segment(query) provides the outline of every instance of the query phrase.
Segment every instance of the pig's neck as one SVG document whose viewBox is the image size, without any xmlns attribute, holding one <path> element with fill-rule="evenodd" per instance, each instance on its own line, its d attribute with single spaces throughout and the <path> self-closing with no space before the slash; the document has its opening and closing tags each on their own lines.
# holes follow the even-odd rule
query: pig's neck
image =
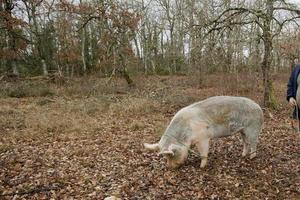
<svg viewBox="0 0 300 200">
<path fill-rule="evenodd" d="M 184 146 L 188 148 L 189 148 L 191 144 L 191 140 L 192 130 L 190 126 L 190 125 L 183 121 L 179 122 L 178 121 L 174 123 L 171 123 L 161 138 L 160 142 L 159 143 L 161 148 L 164 149 L 168 149 L 171 144 L 175 144 L 180 146 Z"/>
</svg>

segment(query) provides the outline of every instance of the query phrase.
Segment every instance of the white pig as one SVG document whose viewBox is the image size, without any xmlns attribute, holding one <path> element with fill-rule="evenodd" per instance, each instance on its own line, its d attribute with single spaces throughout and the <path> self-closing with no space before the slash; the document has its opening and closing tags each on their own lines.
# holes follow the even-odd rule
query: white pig
<svg viewBox="0 0 300 200">
<path fill-rule="evenodd" d="M 262 129 L 263 121 L 263 112 L 259 105 L 250 99 L 244 97 L 222 96 L 215 96 L 202 101 L 198 102 L 179 110 L 173 118 L 158 143 L 152 144 L 144 143 L 144 147 L 150 150 L 157 151 L 161 154 L 166 156 L 168 166 L 174 168 L 179 166 L 186 160 L 189 149 L 192 145 L 195 145 L 201 156 L 201 168 L 205 167 L 209 150 L 209 139 L 229 136 L 239 132 L 241 133 L 243 142 L 243 148 L 242 157 L 246 156 L 250 152 L 250 159 L 254 158 L 256 155 L 256 148 L 258 140 L 258 136 Z"/>
</svg>

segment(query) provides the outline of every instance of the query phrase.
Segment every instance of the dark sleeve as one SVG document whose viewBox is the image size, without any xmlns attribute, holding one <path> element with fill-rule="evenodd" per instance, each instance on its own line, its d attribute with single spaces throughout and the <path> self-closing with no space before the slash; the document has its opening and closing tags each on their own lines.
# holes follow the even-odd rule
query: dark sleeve
<svg viewBox="0 0 300 200">
<path fill-rule="evenodd" d="M 287 86 L 287 94 L 286 98 L 288 102 L 290 98 L 293 97 L 295 98 L 295 94 L 294 93 L 295 89 L 293 88 L 297 87 L 295 85 L 295 80 L 296 68 L 292 71 L 292 72 L 289 79 Z"/>
</svg>

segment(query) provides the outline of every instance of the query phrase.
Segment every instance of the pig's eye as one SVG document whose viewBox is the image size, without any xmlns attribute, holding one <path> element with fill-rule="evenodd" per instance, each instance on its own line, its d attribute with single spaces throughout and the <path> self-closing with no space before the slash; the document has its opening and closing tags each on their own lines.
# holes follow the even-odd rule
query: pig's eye
<svg viewBox="0 0 300 200">
<path fill-rule="evenodd" d="M 181 151 L 179 150 L 181 149 L 175 148 L 172 150 L 174 153 L 174 157 L 178 157 L 179 156 Z"/>
<path fill-rule="evenodd" d="M 174 154 L 173 158 L 178 158 L 180 156 L 180 152 L 177 150 L 173 150 Z"/>
<path fill-rule="evenodd" d="M 175 154 L 174 155 L 168 154 L 165 156 L 169 159 L 170 159 L 174 158 Z"/>
<path fill-rule="evenodd" d="M 178 152 L 176 154 L 174 151 L 174 155 L 168 154 L 167 153 L 167 158 L 173 160 L 179 157 L 177 156 L 179 155 Z"/>
</svg>

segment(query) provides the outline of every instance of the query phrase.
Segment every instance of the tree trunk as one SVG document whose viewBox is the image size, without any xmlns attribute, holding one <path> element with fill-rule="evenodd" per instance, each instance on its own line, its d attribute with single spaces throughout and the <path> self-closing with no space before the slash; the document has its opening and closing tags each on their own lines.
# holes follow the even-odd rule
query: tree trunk
<svg viewBox="0 0 300 200">
<path fill-rule="evenodd" d="M 85 47 L 86 41 L 86 28 L 84 27 L 82 31 L 82 44 L 81 53 L 83 66 L 82 71 L 83 69 L 83 74 L 86 75 L 87 66 L 86 59 L 86 51 L 85 53 L 86 45 Z"/>
<path fill-rule="evenodd" d="M 134 42 L 136 50 L 137 56 L 140 62 L 141 59 L 140 50 L 138 43 L 137 36 L 137 35 L 135 35 L 134 40 Z"/>
<path fill-rule="evenodd" d="M 264 44 L 264 56 L 262 64 L 263 81 L 264 93 L 264 106 L 269 107 L 273 105 L 272 98 L 272 81 L 270 75 L 270 69 L 271 61 L 270 56 L 271 58 L 271 53 L 272 43 L 269 41 L 265 41 Z"/>
<path fill-rule="evenodd" d="M 273 0 L 267 0 L 267 15 L 264 22 L 263 36 L 264 44 L 264 55 L 262 65 L 261 64 L 263 76 L 264 97 L 263 103 L 265 107 L 274 108 L 278 107 L 277 106 L 274 94 L 272 82 L 272 79 L 270 75 L 271 57 L 273 45 L 272 47 L 271 23 L 271 22 L 273 15 L 273 9 L 274 11 L 273 4 Z"/>
<path fill-rule="evenodd" d="M 161 35 L 160 40 L 161 38 L 160 43 L 161 48 L 160 46 L 161 50 L 161 58 L 164 59 L 165 58 L 164 51 L 165 53 L 164 48 L 164 32 L 165 31 L 161 30 Z"/>
<path fill-rule="evenodd" d="M 122 74 L 126 81 L 129 86 L 133 86 L 133 84 L 134 86 L 133 81 L 130 76 L 128 72 L 125 59 L 122 54 L 119 54 L 120 59 L 122 67 Z"/>
<path fill-rule="evenodd" d="M 12 72 L 15 76 L 19 76 L 19 72 L 17 66 L 16 60 L 12 60 L 11 64 L 12 66 Z"/>
<path fill-rule="evenodd" d="M 86 75 L 87 67 L 86 51 L 86 34 L 87 36 L 86 31 L 87 33 L 86 28 L 86 27 L 85 25 L 82 29 L 81 38 L 82 43 L 81 46 L 82 47 L 81 50 L 82 62 L 83 66 L 82 70 L 84 75 Z M 84 3 L 82 1 L 82 0 L 80 0 L 80 4 Z"/>
<path fill-rule="evenodd" d="M 7 32 L 8 39 L 7 44 L 7 49 L 11 51 L 13 55 L 7 60 L 7 64 L 9 68 L 9 70 L 11 70 L 14 75 L 18 76 L 19 74 L 17 66 L 17 60 L 16 62 L 17 57 L 16 40 L 14 36 L 14 30 L 15 28 L 13 23 L 9 20 L 7 20 L 8 19 L 13 18 L 12 15 L 12 11 L 14 7 L 13 2 L 11 1 L 6 1 L 5 4 L 5 11 L 8 17 L 6 19 L 6 24 L 7 23 L 8 23 Z"/>
<path fill-rule="evenodd" d="M 176 74 L 177 73 L 176 68 L 176 52 L 174 42 L 174 24 L 171 24 L 170 31 L 170 35 L 171 51 L 171 69 L 172 69 L 171 73 L 174 72 Z"/>
<path fill-rule="evenodd" d="M 41 31 L 40 31 L 36 16 L 36 4 L 35 6 L 33 2 L 30 3 L 31 7 L 31 12 L 30 14 L 30 9 L 27 4 L 25 4 L 27 8 L 28 15 L 32 18 L 33 24 L 32 26 L 30 23 L 31 29 L 34 29 L 36 36 L 36 42 L 38 54 L 40 61 L 42 65 L 43 76 L 44 75 L 48 75 L 48 73 L 45 60 L 45 54 L 43 50 L 42 51 L 44 43 L 49 42 L 47 41 L 42 41 L 41 34 L 40 36 Z M 31 36 L 32 38 L 32 35 Z"/>
<path fill-rule="evenodd" d="M 48 75 L 48 72 L 46 64 L 45 59 L 42 59 L 41 61 L 42 63 L 43 75 L 46 76 Z"/>
</svg>

